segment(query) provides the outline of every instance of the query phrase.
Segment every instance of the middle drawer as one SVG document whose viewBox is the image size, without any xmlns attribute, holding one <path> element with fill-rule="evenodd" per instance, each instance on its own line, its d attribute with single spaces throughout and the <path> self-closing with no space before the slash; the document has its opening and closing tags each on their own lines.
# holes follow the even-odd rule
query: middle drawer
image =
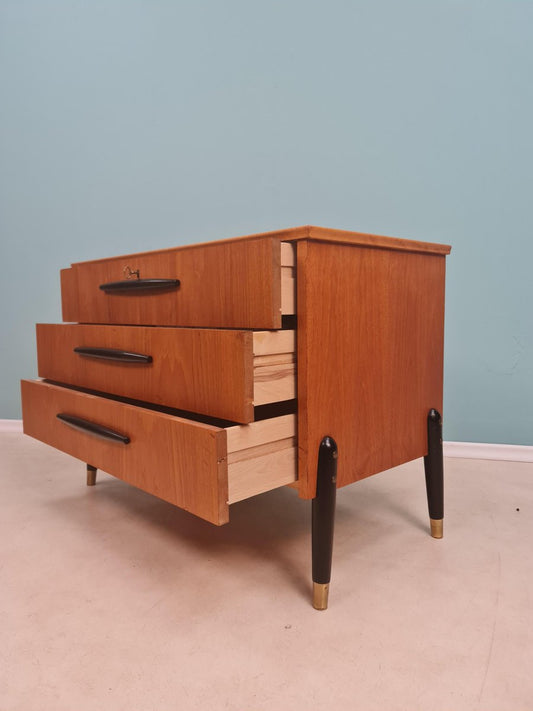
<svg viewBox="0 0 533 711">
<path fill-rule="evenodd" d="M 37 324 L 38 373 L 41 378 L 243 423 L 254 420 L 254 406 L 292 399 L 296 397 L 295 332 L 290 330 L 260 331 L 159 327 L 70 324 Z"/>
</svg>

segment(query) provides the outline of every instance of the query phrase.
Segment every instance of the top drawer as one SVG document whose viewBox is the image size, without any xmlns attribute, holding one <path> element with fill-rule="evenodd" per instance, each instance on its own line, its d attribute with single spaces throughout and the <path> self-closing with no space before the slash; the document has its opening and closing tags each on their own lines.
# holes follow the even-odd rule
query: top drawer
<svg viewBox="0 0 533 711">
<path fill-rule="evenodd" d="M 281 314 L 293 314 L 295 298 L 294 260 L 293 245 L 271 237 L 263 237 L 259 239 L 198 245 L 74 264 L 71 268 L 62 270 L 61 277 L 63 321 L 93 323 L 271 329 L 281 328 Z M 170 280 L 165 282 L 149 280 Z"/>
</svg>

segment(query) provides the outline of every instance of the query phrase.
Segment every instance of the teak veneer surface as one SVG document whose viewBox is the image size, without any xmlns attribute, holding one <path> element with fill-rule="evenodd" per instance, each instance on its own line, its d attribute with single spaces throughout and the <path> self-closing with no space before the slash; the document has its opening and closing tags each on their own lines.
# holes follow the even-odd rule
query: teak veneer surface
<svg viewBox="0 0 533 711">
<path fill-rule="evenodd" d="M 253 374 L 252 335 L 251 331 L 122 326 L 37 324 L 38 375 L 47 379 L 122 396 L 239 422 L 253 421 Z M 150 364 L 123 363 L 80 356 L 73 351 L 74 347 L 96 347 L 117 349 L 149 355 L 154 359 Z"/>
<path fill-rule="evenodd" d="M 288 415 L 244 425 L 220 427 L 133 405 L 40 381 L 22 381 L 23 420 L 25 433 L 217 525 L 225 524 L 229 519 L 229 504 L 296 481 L 297 473 L 295 437 L 296 433 L 296 416 Z M 127 435 L 131 441 L 127 445 L 103 440 L 91 434 L 73 429 L 55 417 L 59 412 L 73 415 Z"/>
<path fill-rule="evenodd" d="M 451 247 L 447 245 L 353 231 L 328 228 L 310 225 L 295 227 L 204 242 L 197 242 L 180 246 L 125 255 L 121 258 L 133 258 L 156 254 L 164 255 L 182 250 L 202 249 L 231 244 L 242 244 L 243 242 L 270 239 L 287 243 L 296 242 L 302 240 L 313 240 L 399 250 L 449 255 Z M 282 245 L 282 265 L 289 266 L 293 264 L 293 258 L 289 250 L 284 250 Z M 72 266 L 92 264 L 108 261 L 108 257 L 82 262 L 74 262 Z"/>
<path fill-rule="evenodd" d="M 243 423 L 254 420 L 254 405 L 295 398 L 294 331 L 257 332 L 238 330 L 149 327 L 81 324 L 37 324 L 38 373 L 40 377 L 59 382 Z M 109 348 L 152 356 L 152 362 L 148 364 L 116 362 L 81 356 L 74 352 L 75 347 Z"/>
<path fill-rule="evenodd" d="M 298 375 L 300 496 L 313 498 L 316 490 L 316 466 L 320 441 L 326 435 L 333 437 L 338 445 L 339 457 L 337 486 L 341 486 L 427 454 L 426 419 L 430 408 L 442 408 L 444 302 L 445 259 L 443 255 L 374 248 L 356 245 L 304 241 L 298 244 Z"/>
<path fill-rule="evenodd" d="M 52 446 L 115 476 L 139 488 L 216 524 L 223 524 L 229 520 L 226 448 L 226 433 L 223 429 L 80 392 L 40 382 L 22 381 L 22 396 L 24 432 Z M 75 430 L 56 418 L 57 413 L 61 412 L 80 417 L 129 436 L 132 441 L 128 444 L 104 441 L 92 435 Z"/>
<path fill-rule="evenodd" d="M 245 422 L 251 417 L 251 403 L 297 398 L 297 415 L 232 427 L 218 428 L 84 394 L 71 402 L 121 429 L 126 412 L 135 432 L 148 431 L 150 441 L 129 468 L 115 445 L 104 445 L 99 462 L 94 460 L 95 445 L 81 444 L 75 432 L 64 440 L 64 426 L 42 424 L 38 412 L 71 397 L 66 389 L 41 383 L 39 392 L 26 383 L 25 428 L 31 434 L 111 473 L 109 462 L 127 480 L 217 524 L 228 519 L 227 503 L 296 480 L 295 456 L 298 452 L 298 485 L 300 496 L 312 499 L 316 493 L 316 468 L 320 441 L 328 434 L 336 440 L 339 452 L 338 487 L 427 454 L 426 419 L 430 408 L 442 409 L 442 390 L 445 258 L 450 246 L 310 226 L 74 264 L 61 272 L 63 320 L 95 324 L 123 324 L 124 333 L 142 326 L 196 326 L 198 331 L 212 329 L 262 329 L 262 336 L 253 335 L 252 362 L 241 360 L 241 349 L 250 351 L 250 334 L 240 330 L 219 344 L 216 336 L 190 336 L 190 342 L 168 371 L 157 376 L 157 392 L 173 388 L 182 375 L 192 381 L 184 386 L 179 408 Z M 107 295 L 98 288 L 101 283 L 123 280 L 125 268 L 140 271 L 140 278 L 178 278 L 182 284 L 176 292 L 137 296 Z M 294 331 L 272 346 L 270 331 L 281 327 L 281 314 L 296 314 L 297 355 L 294 359 Z M 113 392 L 112 369 L 94 382 L 73 380 L 73 384 Z M 40 373 L 61 381 L 68 369 L 63 363 L 53 377 L 49 352 Z M 127 386 L 124 396 L 157 402 L 158 396 Z M 204 345 L 212 338 L 211 346 L 227 364 L 215 366 L 216 357 L 202 355 Z M 200 374 L 190 370 L 197 355 L 213 372 Z M 152 328 L 146 344 L 161 331 L 174 329 Z M 41 349 L 54 350 L 49 340 Z M 161 347 L 167 354 L 174 345 Z"/>
<path fill-rule="evenodd" d="M 291 290 L 294 286 L 290 267 L 284 267 L 282 280 L 281 247 L 278 239 L 268 238 L 238 242 L 212 243 L 199 250 L 196 246 L 132 255 L 76 264 L 62 273 L 63 305 L 63 320 L 76 322 L 166 326 L 171 325 L 208 327 L 274 329 L 281 328 L 283 280 L 286 311 L 294 308 Z M 99 288 L 101 284 L 125 280 L 125 270 L 129 273 L 139 271 L 139 278 L 180 279 L 180 287 L 170 292 L 135 294 L 107 294 Z"/>
</svg>

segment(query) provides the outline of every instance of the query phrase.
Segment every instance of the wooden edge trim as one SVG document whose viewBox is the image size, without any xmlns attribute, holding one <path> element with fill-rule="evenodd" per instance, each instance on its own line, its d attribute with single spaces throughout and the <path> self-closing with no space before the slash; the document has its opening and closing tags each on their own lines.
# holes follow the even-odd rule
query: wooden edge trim
<svg viewBox="0 0 533 711">
<path fill-rule="evenodd" d="M 238 462 L 250 460 L 289 448 L 294 448 L 296 444 L 296 437 L 287 437 L 287 438 L 263 444 L 253 447 L 235 452 L 229 453 L 227 461 L 229 466 Z"/>
<path fill-rule="evenodd" d="M 217 476 L 217 488 L 216 492 L 217 502 L 217 512 L 218 516 L 217 521 L 211 521 L 217 525 L 223 525 L 229 522 L 229 506 L 228 502 L 229 494 L 228 469 L 227 448 L 227 436 L 225 430 L 218 430 L 213 435 L 215 439 Z"/>
<path fill-rule="evenodd" d="M 448 255 L 452 248 L 448 245 L 425 242 L 352 231 L 327 228 L 309 225 L 302 226 L 217 240 L 201 242 L 192 242 L 168 248 L 121 255 L 114 255 L 109 257 L 81 262 L 75 262 L 70 266 L 76 266 L 80 264 L 94 264 L 118 257 L 125 258 L 136 258 L 154 254 L 162 254 L 186 249 L 201 248 L 249 240 L 258 240 L 271 238 L 277 241 L 292 243 L 300 240 L 311 239 L 368 246 L 373 247 Z M 290 254 L 285 247 L 282 254 Z M 282 266 L 293 266 L 284 264 L 282 259 Z"/>
<path fill-rule="evenodd" d="M 228 454 L 271 442 L 288 438 L 296 435 L 296 414 L 291 414 L 255 422 L 245 425 L 232 426 L 225 429 L 227 436 L 227 450 Z"/>
<path fill-rule="evenodd" d="M 309 226 L 309 239 L 315 241 L 336 242 L 336 243 L 404 251 L 436 254 L 445 256 L 451 252 L 451 246 L 443 244 L 431 243 L 392 237 L 324 228 L 320 227 Z"/>
<path fill-rule="evenodd" d="M 314 498 L 316 491 L 316 463 L 309 462 L 308 449 L 307 381 L 308 377 L 306 320 L 307 298 L 307 270 L 306 266 L 309 242 L 304 240 L 297 244 L 297 316 L 299 324 L 297 343 L 297 365 L 298 419 L 297 425 L 298 431 L 298 478 L 299 482 L 298 491 L 300 498 L 309 499 Z"/>
<path fill-rule="evenodd" d="M 108 257 L 71 263 L 71 267 L 75 267 L 79 265 L 94 264 L 107 261 L 118 257 L 126 259 L 143 257 L 149 255 L 162 254 L 179 251 L 199 248 L 203 249 L 220 245 L 236 243 L 243 241 L 262 240 L 271 239 L 275 242 L 291 242 L 297 239 L 301 239 L 308 236 L 308 226 L 290 228 L 268 232 L 245 235 L 235 237 L 209 241 L 197 242 L 192 241 L 187 243 L 171 247 L 128 254 L 114 255 Z"/>
<path fill-rule="evenodd" d="M 281 256 L 281 245 L 276 239 L 270 239 L 272 262 L 272 277 L 269 283 L 271 289 L 271 293 L 269 301 L 272 306 L 272 325 L 276 328 L 281 328 L 282 322 L 282 307 L 283 303 L 282 292 L 282 279 Z"/>
<path fill-rule="evenodd" d="M 294 353 L 296 349 L 296 334 L 294 330 L 258 331 L 253 332 L 253 356 L 260 356 L 284 353 Z"/>
<path fill-rule="evenodd" d="M 75 270 L 70 268 L 60 270 L 60 282 L 61 300 L 62 320 L 65 322 L 73 322 L 77 321 L 78 315 L 78 291 L 77 274 Z"/>
</svg>

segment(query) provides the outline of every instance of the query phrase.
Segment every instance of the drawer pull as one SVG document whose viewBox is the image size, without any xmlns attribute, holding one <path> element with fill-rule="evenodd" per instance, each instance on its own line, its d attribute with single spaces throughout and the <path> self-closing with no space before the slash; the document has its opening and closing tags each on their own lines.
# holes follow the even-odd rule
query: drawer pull
<svg viewBox="0 0 533 711">
<path fill-rule="evenodd" d="M 166 291 L 176 289 L 180 286 L 180 279 L 149 279 L 130 279 L 102 284 L 98 287 L 108 294 L 134 294 L 151 293 L 155 291 Z"/>
<path fill-rule="evenodd" d="M 144 354 L 109 348 L 93 347 L 74 347 L 74 352 L 81 356 L 98 359 L 123 362 L 124 363 L 140 363 L 147 364 L 152 363 L 152 356 Z"/>
<path fill-rule="evenodd" d="M 80 431 L 98 436 L 104 439 L 121 443 L 125 445 L 130 444 L 130 438 L 126 435 L 120 433 L 103 426 L 66 413 L 57 413 L 56 418 L 73 428 Z"/>
</svg>

